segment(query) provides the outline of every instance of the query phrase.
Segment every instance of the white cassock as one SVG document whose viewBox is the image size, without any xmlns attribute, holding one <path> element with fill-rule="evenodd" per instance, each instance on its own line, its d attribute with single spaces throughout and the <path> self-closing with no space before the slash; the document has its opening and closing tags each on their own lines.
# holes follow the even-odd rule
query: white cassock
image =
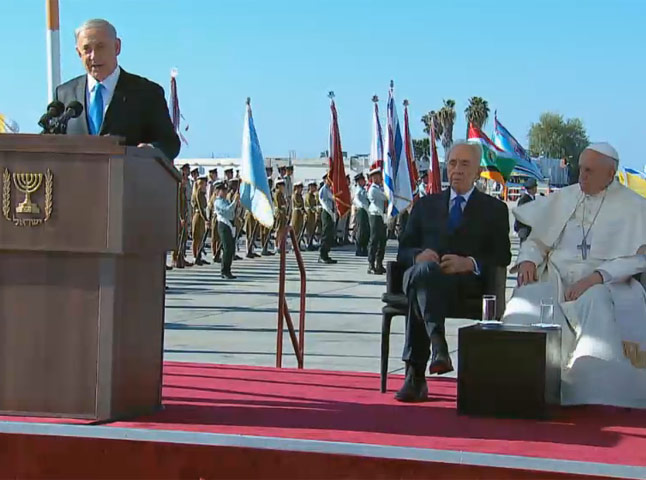
<svg viewBox="0 0 646 480">
<path fill-rule="evenodd" d="M 646 291 L 633 276 L 646 271 L 646 256 L 636 253 L 646 242 L 646 200 L 615 181 L 604 191 L 594 196 L 584 195 L 578 184 L 564 188 L 546 197 L 517 208 L 513 213 L 518 220 L 532 227 L 531 234 L 523 244 L 513 271 L 524 261 L 536 263 L 539 282 L 518 288 L 507 306 L 503 321 L 507 323 L 524 324 L 539 323 L 541 300 L 552 299 L 554 304 L 554 322 L 562 326 L 562 379 L 561 404 L 598 404 L 646 408 Z M 563 297 L 567 288 L 594 271 L 602 273 L 604 283 L 591 287 L 575 301 L 566 302 Z"/>
</svg>

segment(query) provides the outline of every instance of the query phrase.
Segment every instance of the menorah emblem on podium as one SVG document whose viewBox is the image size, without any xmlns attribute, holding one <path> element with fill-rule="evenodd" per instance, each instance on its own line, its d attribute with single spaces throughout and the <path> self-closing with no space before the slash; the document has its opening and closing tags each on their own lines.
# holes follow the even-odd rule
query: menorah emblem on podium
<svg viewBox="0 0 646 480">
<path fill-rule="evenodd" d="M 15 185 L 18 190 L 25 194 L 24 200 L 16 207 L 16 213 L 29 214 L 38 214 L 41 212 L 39 206 L 31 201 L 31 194 L 35 193 L 41 187 L 43 179 L 43 173 L 13 173 L 13 180 Z"/>
<path fill-rule="evenodd" d="M 2 193 L 1 197 L 2 211 L 2 216 L 8 221 L 19 227 L 28 226 L 32 227 L 40 225 L 46 222 L 52 217 L 54 200 L 53 202 L 54 179 L 51 170 L 47 169 L 45 173 L 11 173 L 6 167 L 2 174 Z M 32 195 L 40 190 L 44 183 L 44 210 L 36 203 L 32 201 Z M 24 194 L 24 199 L 15 207 L 15 211 L 11 208 L 13 203 L 12 187 L 12 183 L 18 191 Z"/>
</svg>

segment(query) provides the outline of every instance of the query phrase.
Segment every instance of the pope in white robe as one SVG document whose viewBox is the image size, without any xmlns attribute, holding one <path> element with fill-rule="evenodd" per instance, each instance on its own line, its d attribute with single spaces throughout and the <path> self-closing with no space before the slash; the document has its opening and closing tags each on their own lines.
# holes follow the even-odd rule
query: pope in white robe
<svg viewBox="0 0 646 480">
<path fill-rule="evenodd" d="M 646 408 L 646 293 L 638 279 L 646 267 L 646 208 L 646 200 L 614 180 L 619 160 L 616 150 L 606 143 L 591 144 L 581 155 L 579 183 L 517 208 L 514 213 L 517 220 L 532 227 L 531 234 L 521 247 L 513 272 L 518 271 L 518 287 L 507 306 L 503 322 L 513 324 L 558 323 L 562 330 L 562 376 L 561 403 L 565 405 L 582 404 L 596 404 Z M 540 318 L 540 303 L 553 305 L 553 318 Z"/>
</svg>

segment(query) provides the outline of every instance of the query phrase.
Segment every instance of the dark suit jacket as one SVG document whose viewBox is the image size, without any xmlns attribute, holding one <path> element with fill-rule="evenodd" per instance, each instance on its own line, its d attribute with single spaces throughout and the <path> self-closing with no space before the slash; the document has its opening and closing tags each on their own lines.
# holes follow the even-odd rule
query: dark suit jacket
<svg viewBox="0 0 646 480">
<path fill-rule="evenodd" d="M 149 143 L 158 148 L 172 161 L 178 154 L 180 149 L 180 141 L 172 125 L 162 87 L 142 77 L 128 73 L 121 69 L 115 91 L 105 116 L 100 133 L 124 137 L 126 145 L 135 146 L 141 143 Z M 89 131 L 87 116 L 88 106 L 86 102 L 87 75 L 82 75 L 56 87 L 56 99 L 66 105 L 75 100 L 84 106 L 84 113 L 76 119 L 71 119 L 68 125 L 67 134 L 88 135 Z"/>
<path fill-rule="evenodd" d="M 486 276 L 495 274 L 495 267 L 506 267 L 511 261 L 511 250 L 509 234 L 509 218 L 507 205 L 501 201 L 474 189 L 464 209 L 461 225 L 452 233 L 448 228 L 448 217 L 450 188 L 440 193 L 423 197 L 417 201 L 412 210 L 404 233 L 400 239 L 398 255 L 398 262 L 404 263 L 407 267 L 413 265 L 415 257 L 425 249 L 432 249 L 440 255 L 451 254 L 474 258 L 479 266 L 482 276 L 469 275 L 461 276 L 460 284 L 470 290 L 482 288 L 482 279 Z"/>
<path fill-rule="evenodd" d="M 524 193 L 519 200 L 517 204 L 519 206 L 523 205 L 530 202 L 534 200 L 529 194 L 525 193 Z M 521 228 L 525 227 L 531 231 L 531 227 L 529 227 L 526 225 L 518 221 L 514 221 L 514 231 L 518 232 Z"/>
</svg>

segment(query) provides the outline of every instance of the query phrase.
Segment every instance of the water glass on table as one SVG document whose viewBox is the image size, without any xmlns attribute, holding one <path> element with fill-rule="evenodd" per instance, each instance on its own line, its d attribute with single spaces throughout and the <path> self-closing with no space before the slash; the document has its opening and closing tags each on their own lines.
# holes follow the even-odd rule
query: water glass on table
<svg viewBox="0 0 646 480">
<path fill-rule="evenodd" d="M 482 295 L 482 323 L 491 323 L 496 324 L 500 323 L 496 318 L 496 301 L 497 299 L 495 295 Z"/>
</svg>

